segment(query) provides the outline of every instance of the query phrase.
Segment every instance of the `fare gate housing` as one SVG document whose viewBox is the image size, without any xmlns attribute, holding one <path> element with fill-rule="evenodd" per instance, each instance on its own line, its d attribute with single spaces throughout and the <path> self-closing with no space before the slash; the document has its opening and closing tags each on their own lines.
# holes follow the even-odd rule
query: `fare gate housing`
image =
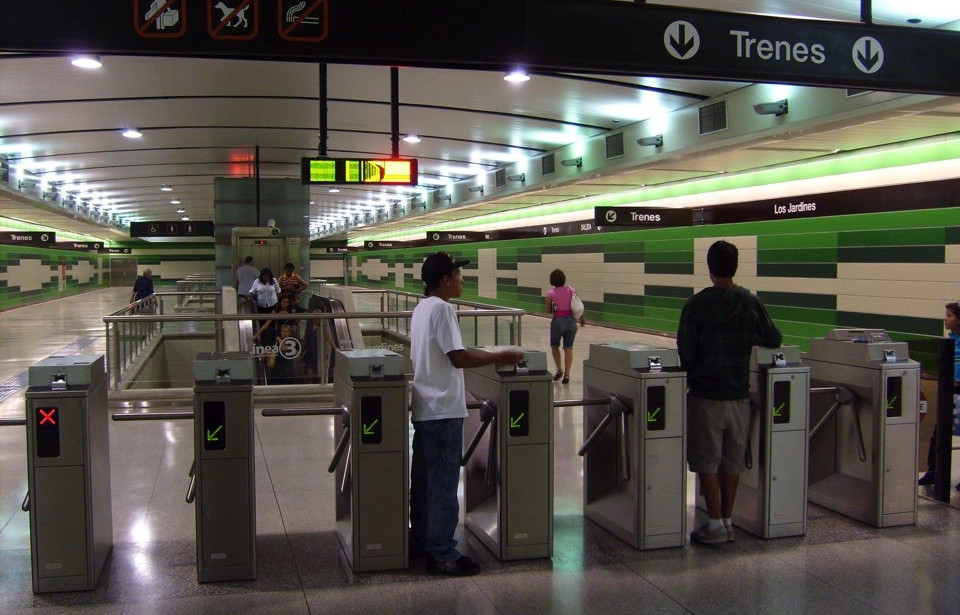
<svg viewBox="0 0 960 615">
<path fill-rule="evenodd" d="M 381 349 L 337 351 L 334 391 L 336 403 L 344 406 L 344 413 L 336 428 L 337 452 L 331 465 L 336 477 L 336 530 L 338 541 L 352 570 L 356 572 L 407 568 L 408 564 L 409 409 L 404 357 L 394 352 Z"/>
<path fill-rule="evenodd" d="M 509 560 L 551 557 L 553 552 L 553 448 L 554 418 L 552 382 L 544 352 L 505 346 L 477 348 L 482 351 L 497 352 L 510 349 L 523 352 L 523 359 L 519 365 L 497 364 L 463 370 L 467 393 L 482 401 L 480 412 L 470 411 L 465 422 L 465 434 L 475 434 L 476 445 L 465 456 L 465 525 L 501 560 Z"/>
<path fill-rule="evenodd" d="M 810 352 L 803 358 L 811 368 L 811 382 L 814 387 L 835 385 L 845 387 L 853 393 L 853 399 L 843 407 L 828 407 L 819 396 L 811 397 L 810 418 L 811 426 L 808 497 L 810 501 L 877 527 L 912 525 L 916 523 L 918 418 L 920 364 L 908 358 L 907 343 L 892 341 L 886 331 L 881 329 L 836 329 L 823 338 L 812 339 Z"/>
<path fill-rule="evenodd" d="M 107 409 L 107 381 L 103 355 L 81 355 L 70 357 L 53 356 L 29 367 L 26 395 L 27 455 L 33 592 L 40 593 L 94 589 L 112 546 L 112 512 L 109 443 L 109 419 Z"/>
<path fill-rule="evenodd" d="M 256 579 L 256 524 L 253 401 L 253 361 L 249 354 L 240 352 L 197 353 L 194 363 L 194 400 L 197 570 L 199 583 Z"/>
<path fill-rule="evenodd" d="M 686 542 L 686 470 L 685 466 L 686 372 L 681 370 L 677 350 L 630 343 L 591 344 L 588 358 L 584 362 L 584 432 L 590 436 L 581 451 L 584 456 L 584 515 L 638 550 L 680 546 Z M 587 403 L 607 397 L 609 403 Z"/>
<path fill-rule="evenodd" d="M 751 420 L 748 448 L 749 462 L 747 469 L 740 477 L 733 517 L 734 524 L 761 538 L 800 536 L 805 534 L 807 495 L 808 412 L 810 368 L 801 363 L 799 349 L 794 345 L 776 349 L 753 347 L 750 366 Z"/>
</svg>

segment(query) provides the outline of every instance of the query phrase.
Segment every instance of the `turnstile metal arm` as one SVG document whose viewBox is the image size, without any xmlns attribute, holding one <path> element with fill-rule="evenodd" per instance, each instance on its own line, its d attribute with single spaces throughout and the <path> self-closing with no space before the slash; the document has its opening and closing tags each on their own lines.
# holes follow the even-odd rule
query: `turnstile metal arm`
<svg viewBox="0 0 960 615">
<path fill-rule="evenodd" d="M 172 411 L 170 412 L 142 412 L 138 413 L 124 412 L 115 413 L 111 415 L 112 420 L 117 421 L 131 421 L 162 420 L 195 419 L 194 411 Z"/>
<path fill-rule="evenodd" d="M 829 419 L 833 417 L 842 405 L 847 405 L 852 409 L 854 416 L 854 422 L 858 439 L 858 457 L 861 462 L 865 462 L 867 458 L 861 422 L 859 414 L 858 401 L 856 395 L 848 388 L 841 386 L 834 386 L 830 387 L 810 387 L 810 394 L 833 394 L 835 400 L 833 404 L 815 425 L 810 429 L 808 439 L 812 441 Z"/>
<path fill-rule="evenodd" d="M 496 406 L 487 400 L 482 399 L 475 403 L 468 403 L 468 408 L 480 408 L 481 424 L 477 432 L 474 436 L 466 451 L 462 454 L 460 465 L 464 467 L 472 455 L 490 424 L 494 420 L 496 413 Z"/>
<path fill-rule="evenodd" d="M 488 458 L 485 473 L 485 483 L 488 487 L 494 485 L 496 476 L 497 452 L 497 429 L 495 428 L 491 430 L 488 451 Z M 490 423 L 495 423 L 496 421 L 495 417 L 490 419 Z"/>
<path fill-rule="evenodd" d="M 344 452 L 347 448 L 350 437 L 350 416 L 345 405 L 342 409 L 341 420 L 341 425 L 345 429 L 337 444 L 332 460 L 328 467 L 328 473 L 334 473 Z"/>
<path fill-rule="evenodd" d="M 30 508 L 30 494 L 28 490 L 24 499 L 21 504 L 21 510 L 25 512 L 29 512 Z"/>
<path fill-rule="evenodd" d="M 339 490 L 340 494 L 342 495 L 346 494 L 346 491 L 349 484 L 351 474 L 351 470 L 352 464 L 350 463 L 345 464 L 345 468 L 341 484 Z M 346 453 L 349 459 L 352 444 L 348 444 Z"/>
<path fill-rule="evenodd" d="M 300 408 L 291 409 L 269 408 L 261 410 L 261 415 L 265 417 L 284 416 L 313 416 L 317 415 L 326 416 L 335 416 L 340 415 L 346 410 L 345 406 L 337 407 Z"/>
<path fill-rule="evenodd" d="M 0 426 L 26 426 L 26 418 L 4 418 L 0 420 Z"/>
<path fill-rule="evenodd" d="M 590 405 L 609 404 L 608 412 L 594 430 L 585 441 L 583 445 L 578 451 L 578 456 L 584 456 L 596 442 L 600 434 L 614 419 L 618 414 L 621 420 L 617 427 L 621 448 L 620 454 L 621 464 L 621 469 L 623 480 L 628 481 L 630 477 L 629 450 L 627 439 L 627 415 L 631 412 L 630 407 L 615 395 L 611 395 L 605 400 L 590 400 L 598 402 Z"/>
<path fill-rule="evenodd" d="M 194 460 L 188 473 L 190 480 L 185 498 L 186 503 L 191 504 L 195 501 L 196 491 L 196 461 Z"/>
</svg>

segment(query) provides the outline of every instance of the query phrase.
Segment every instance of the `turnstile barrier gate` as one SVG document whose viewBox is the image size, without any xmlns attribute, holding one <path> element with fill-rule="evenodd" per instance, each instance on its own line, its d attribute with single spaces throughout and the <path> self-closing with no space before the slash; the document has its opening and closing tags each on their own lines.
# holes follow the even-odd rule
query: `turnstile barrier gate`
<svg viewBox="0 0 960 615">
<path fill-rule="evenodd" d="M 250 355 L 242 352 L 197 353 L 194 363 L 194 412 L 196 537 L 198 582 L 236 581 L 256 579 L 256 526 L 253 397 L 254 364 Z"/>
<path fill-rule="evenodd" d="M 24 505 L 30 516 L 31 550 L 33 592 L 40 593 L 94 589 L 112 546 L 112 512 L 106 375 L 103 355 L 81 355 L 70 357 L 49 357 L 29 367 L 26 401 L 28 497 Z"/>
<path fill-rule="evenodd" d="M 336 530 L 338 541 L 352 570 L 356 572 L 407 568 L 408 562 L 409 410 L 404 357 L 394 352 L 380 349 L 337 351 L 334 390 L 336 402 L 344 407 L 342 418 L 336 429 L 337 448 L 329 469 L 336 477 Z"/>
<path fill-rule="evenodd" d="M 761 538 L 772 538 L 804 535 L 806 530 L 808 436 L 807 432 L 810 368 L 801 363 L 799 349 L 795 346 L 785 346 L 778 349 L 753 347 L 750 366 L 751 416 L 747 470 L 741 474 L 734 507 L 733 523 Z"/>
<path fill-rule="evenodd" d="M 685 466 L 686 372 L 681 371 L 677 349 L 658 348 L 632 343 L 591 344 L 589 356 L 583 363 L 584 395 L 584 433 L 589 434 L 579 454 L 584 456 L 584 515 L 638 550 L 681 546 L 686 542 L 686 470 Z M 606 399 L 606 403 L 589 403 L 593 399 Z"/>
<path fill-rule="evenodd" d="M 482 351 L 497 352 L 510 349 L 523 352 L 523 358 L 518 365 L 496 364 L 464 370 L 466 392 L 480 400 L 480 412 L 470 412 L 465 422 L 464 434 L 475 434 L 461 461 L 465 467 L 465 526 L 501 560 L 510 560 L 551 557 L 553 552 L 553 388 L 545 352 L 504 346 L 477 348 Z"/>
<path fill-rule="evenodd" d="M 906 342 L 894 342 L 883 329 L 836 329 L 823 338 L 812 339 L 810 353 L 803 358 L 811 368 L 812 393 L 820 387 L 839 387 L 840 393 L 833 404 L 823 395 L 811 395 L 808 489 L 809 501 L 878 527 L 909 525 L 916 523 L 918 419 L 920 365 L 909 357 Z"/>
</svg>

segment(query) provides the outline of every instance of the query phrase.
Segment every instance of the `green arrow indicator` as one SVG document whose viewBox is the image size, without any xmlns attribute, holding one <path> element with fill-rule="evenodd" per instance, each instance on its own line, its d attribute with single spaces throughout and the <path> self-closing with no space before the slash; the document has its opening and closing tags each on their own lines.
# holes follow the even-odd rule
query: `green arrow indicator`
<svg viewBox="0 0 960 615">
<path fill-rule="evenodd" d="M 379 421 L 379 419 L 375 419 L 373 422 L 368 425 L 363 423 L 363 435 L 374 435 L 374 430 L 373 432 L 374 427 Z"/>
<path fill-rule="evenodd" d="M 519 428 L 522 420 L 526 413 L 521 413 L 517 416 L 511 418 L 510 427 L 514 429 Z"/>
<path fill-rule="evenodd" d="M 656 418 L 662 409 L 663 408 L 657 407 L 652 413 L 650 412 L 647 413 L 647 420 L 651 423 L 656 421 Z"/>
<path fill-rule="evenodd" d="M 895 404 L 897 399 L 896 395 L 889 400 L 888 401 L 887 406 L 887 410 L 892 410 L 895 408 Z"/>
<path fill-rule="evenodd" d="M 773 409 L 773 415 L 774 417 L 778 417 L 782 416 L 781 412 L 785 405 L 785 403 L 781 403 L 781 404 Z"/>
<path fill-rule="evenodd" d="M 220 438 L 216 437 L 219 432 L 223 429 L 223 425 L 221 425 L 211 432 L 208 428 L 206 433 L 206 437 L 207 441 L 218 441 Z"/>
</svg>

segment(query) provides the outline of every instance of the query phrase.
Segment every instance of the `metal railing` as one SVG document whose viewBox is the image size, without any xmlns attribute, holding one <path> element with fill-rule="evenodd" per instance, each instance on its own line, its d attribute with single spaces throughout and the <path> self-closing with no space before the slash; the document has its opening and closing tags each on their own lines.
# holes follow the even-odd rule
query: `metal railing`
<svg viewBox="0 0 960 615">
<path fill-rule="evenodd" d="M 163 294 L 157 294 L 103 318 L 107 333 L 108 375 L 112 390 L 121 390 L 128 377 L 128 370 L 142 359 L 140 355 L 162 341 L 163 335 L 188 332 L 209 338 L 211 352 L 222 352 L 225 346 L 223 330 L 251 331 L 245 327 L 223 327 L 216 324 L 226 322 L 259 321 L 270 319 L 270 314 L 164 314 L 162 306 Z M 474 335 L 470 338 L 464 337 L 464 344 L 479 346 L 511 344 L 520 345 L 520 320 L 524 312 L 516 309 L 480 309 L 472 308 L 461 311 L 461 322 L 469 318 L 478 325 L 473 328 Z M 315 330 L 320 332 L 315 339 L 317 355 L 320 359 L 317 377 L 321 384 L 327 381 L 325 343 L 322 332 L 329 327 L 328 319 L 355 319 L 364 322 L 397 322 L 400 330 L 408 330 L 412 311 L 398 311 L 348 312 L 332 314 L 319 312 L 282 314 L 282 319 L 288 321 L 314 321 Z M 258 359 L 269 356 L 270 350 L 258 345 L 248 346 L 249 340 L 245 340 L 239 347 L 251 349 L 251 355 Z M 484 319 L 507 319 L 507 324 L 483 323 Z M 298 339 L 305 339 L 306 326 L 298 326 Z M 152 313 L 146 306 L 158 307 Z"/>
<path fill-rule="evenodd" d="M 522 345 L 522 317 L 525 313 L 523 309 L 508 308 L 454 299 L 449 301 L 455 307 L 461 326 L 461 333 L 464 343 L 469 346 L 492 345 Z M 368 328 L 378 328 L 404 338 L 409 338 L 409 317 L 397 317 L 389 314 L 411 312 L 425 296 L 404 291 L 367 289 L 352 289 L 354 303 L 358 310 L 374 311 L 379 310 L 382 314 L 379 318 L 361 322 Z"/>
</svg>

